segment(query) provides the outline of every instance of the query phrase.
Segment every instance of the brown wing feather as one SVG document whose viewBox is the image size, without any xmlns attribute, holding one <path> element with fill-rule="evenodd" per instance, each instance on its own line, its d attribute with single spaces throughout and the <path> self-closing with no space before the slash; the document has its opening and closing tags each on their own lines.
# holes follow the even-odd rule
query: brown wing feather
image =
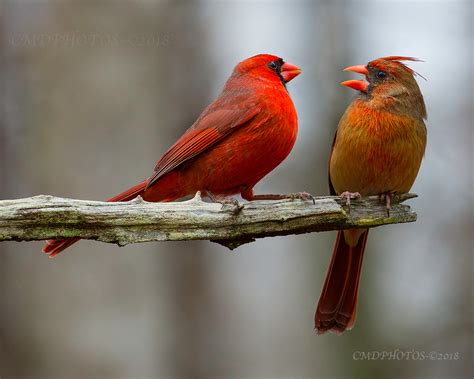
<svg viewBox="0 0 474 379">
<path fill-rule="evenodd" d="M 337 136 L 337 129 L 336 131 L 333 140 L 330 154 L 328 162 L 328 183 L 329 187 L 330 195 L 334 196 L 337 195 L 337 194 L 332 183 L 330 169 L 330 164 L 332 156 L 334 149 Z"/>
</svg>

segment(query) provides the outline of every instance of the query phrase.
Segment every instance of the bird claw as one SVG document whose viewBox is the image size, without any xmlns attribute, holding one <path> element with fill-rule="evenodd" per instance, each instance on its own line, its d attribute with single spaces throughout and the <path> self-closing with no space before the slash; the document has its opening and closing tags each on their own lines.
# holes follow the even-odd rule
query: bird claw
<svg viewBox="0 0 474 379">
<path fill-rule="evenodd" d="M 225 211 L 229 210 L 232 214 L 237 215 L 244 207 L 244 205 L 239 203 L 236 199 L 232 198 L 228 198 L 230 199 L 217 200 L 216 202 L 222 204 L 221 211 Z"/>
<path fill-rule="evenodd" d="M 340 194 L 340 198 L 346 201 L 346 206 L 348 207 L 348 211 L 350 214 L 351 208 L 351 199 L 360 199 L 361 197 L 360 193 L 358 192 L 354 192 L 344 191 L 344 192 Z"/>
<path fill-rule="evenodd" d="M 215 195 L 211 192 L 207 190 L 206 189 L 206 193 L 213 203 L 220 203 L 222 206 L 220 210 L 225 211 L 229 210 L 232 214 L 236 215 L 237 214 L 244 208 L 244 205 L 239 204 L 239 203 L 236 199 L 232 198 L 223 198 Z"/>
</svg>

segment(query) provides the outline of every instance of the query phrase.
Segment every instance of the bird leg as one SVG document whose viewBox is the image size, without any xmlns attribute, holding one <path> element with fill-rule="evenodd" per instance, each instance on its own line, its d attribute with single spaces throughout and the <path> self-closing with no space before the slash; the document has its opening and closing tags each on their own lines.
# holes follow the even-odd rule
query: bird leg
<svg viewBox="0 0 474 379">
<path fill-rule="evenodd" d="M 212 202 L 216 203 L 220 203 L 222 206 L 222 210 L 229 208 L 234 215 L 238 214 L 244 207 L 244 205 L 239 204 L 239 202 L 234 198 L 228 198 L 219 196 L 214 194 L 208 190 L 205 191 L 205 192 Z"/>
<path fill-rule="evenodd" d="M 385 204 L 387 212 L 387 217 L 390 217 L 391 202 L 394 194 L 391 192 L 387 192 L 380 195 L 380 200 L 385 202 Z"/>
<path fill-rule="evenodd" d="M 359 192 L 354 192 L 344 191 L 344 192 L 340 194 L 340 198 L 346 201 L 346 205 L 348 208 L 348 213 L 350 213 L 351 209 L 351 199 L 357 199 L 361 198 L 361 196 Z"/>
<path fill-rule="evenodd" d="M 262 200 L 273 200 L 292 199 L 292 200 L 296 199 L 305 200 L 303 201 L 311 200 L 315 205 L 315 198 L 310 194 L 306 192 L 301 192 L 286 194 L 263 194 L 257 195 L 253 194 L 253 189 L 246 190 L 242 190 L 241 193 L 242 198 L 249 201 Z"/>
</svg>

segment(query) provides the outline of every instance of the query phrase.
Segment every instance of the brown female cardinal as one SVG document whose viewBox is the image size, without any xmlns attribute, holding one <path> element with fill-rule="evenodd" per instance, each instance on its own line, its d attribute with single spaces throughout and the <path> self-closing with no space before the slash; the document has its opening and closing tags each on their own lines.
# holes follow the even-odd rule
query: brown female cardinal
<svg viewBox="0 0 474 379">
<path fill-rule="evenodd" d="M 422 95 L 415 79 L 416 73 L 400 61 L 418 61 L 414 57 L 390 56 L 371 61 L 367 65 L 351 66 L 344 70 L 363 74 L 367 80 L 351 80 L 340 83 L 360 92 L 359 96 L 351 103 L 340 120 L 334 139 L 329 161 L 329 185 L 331 194 L 346 197 L 348 201 L 354 196 L 383 195 L 389 208 L 391 194 L 408 192 L 415 181 L 425 151 L 427 131 L 424 122 L 426 118 L 426 109 Z M 315 318 L 315 327 L 319 334 L 329 331 L 339 333 L 352 328 L 355 322 L 359 283 L 363 256 L 369 229 L 356 229 L 338 232 L 328 272 L 317 307 Z"/>
<path fill-rule="evenodd" d="M 295 108 L 286 88 L 286 84 L 302 72 L 299 68 L 276 56 L 265 54 L 261 54 L 242 61 L 235 68 L 217 99 L 205 109 L 195 122 L 183 135 L 157 162 L 153 174 L 147 179 L 131 188 L 107 200 L 112 202 L 127 201 L 140 195 L 146 201 L 159 202 L 172 201 L 200 191 L 215 201 L 222 201 L 227 196 L 239 194 L 246 200 L 264 199 L 293 198 L 297 197 L 310 198 L 309 194 L 304 193 L 284 195 L 254 195 L 253 186 L 281 163 L 291 151 L 297 135 L 297 116 Z M 60 240 L 48 240 L 42 251 L 53 257 L 79 239 L 77 237 Z"/>
</svg>

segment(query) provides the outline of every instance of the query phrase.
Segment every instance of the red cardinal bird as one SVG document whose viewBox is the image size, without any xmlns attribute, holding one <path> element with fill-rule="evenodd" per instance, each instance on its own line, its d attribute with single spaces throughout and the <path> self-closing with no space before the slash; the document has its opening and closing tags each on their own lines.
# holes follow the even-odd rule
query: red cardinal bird
<svg viewBox="0 0 474 379">
<path fill-rule="evenodd" d="M 344 70 L 364 74 L 367 80 L 349 80 L 341 84 L 360 91 L 360 95 L 349 106 L 340 120 L 333 144 L 329 162 L 329 184 L 331 195 L 341 194 L 349 200 L 353 196 L 383 195 L 387 201 L 387 208 L 392 194 L 408 192 L 415 181 L 425 151 L 427 131 L 424 122 L 426 118 L 426 110 L 423 98 L 414 76 L 415 72 L 400 61 L 417 61 L 413 57 L 391 56 L 374 60 L 365 65 L 348 67 Z M 329 331 L 340 333 L 353 327 L 355 320 L 359 281 L 363 256 L 368 234 L 368 229 L 338 231 L 330 265 L 315 315 L 315 327 L 319 334 Z"/>
<path fill-rule="evenodd" d="M 220 201 L 229 195 L 240 194 L 246 200 L 304 197 L 308 194 L 272 195 L 254 195 L 253 188 L 261 179 L 279 165 L 291 151 L 297 135 L 297 116 L 295 108 L 286 88 L 286 84 L 302 72 L 299 68 L 275 56 L 263 54 L 252 57 L 238 64 L 217 99 L 205 109 L 196 121 L 184 134 L 158 161 L 151 177 L 122 193 L 107 200 L 112 202 L 127 201 L 140 195 L 146 201 L 159 202 L 172 201 L 200 191 L 215 201 Z M 48 240 L 42 251 L 52 257 L 79 240 L 78 237 L 60 240 Z"/>
</svg>

